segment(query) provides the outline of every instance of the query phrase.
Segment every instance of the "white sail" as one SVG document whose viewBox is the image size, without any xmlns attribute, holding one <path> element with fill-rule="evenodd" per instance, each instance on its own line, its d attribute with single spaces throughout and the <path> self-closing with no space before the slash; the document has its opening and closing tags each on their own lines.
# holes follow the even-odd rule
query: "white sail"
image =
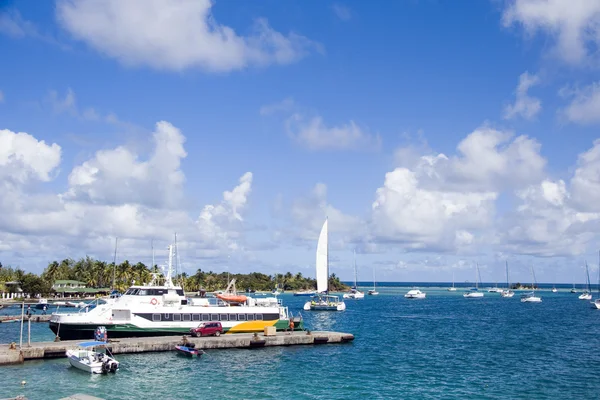
<svg viewBox="0 0 600 400">
<path fill-rule="evenodd" d="M 316 271 L 317 289 L 317 293 L 326 292 L 328 289 L 328 279 L 329 275 L 328 264 L 328 220 L 326 219 L 324 223 L 319 237 L 316 254 Z"/>
</svg>

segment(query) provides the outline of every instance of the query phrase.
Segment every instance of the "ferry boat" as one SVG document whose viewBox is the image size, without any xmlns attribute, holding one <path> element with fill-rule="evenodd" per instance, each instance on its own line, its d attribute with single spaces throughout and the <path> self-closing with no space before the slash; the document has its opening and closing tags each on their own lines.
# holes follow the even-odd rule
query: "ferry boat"
<svg viewBox="0 0 600 400">
<path fill-rule="evenodd" d="M 106 327 L 109 338 L 140 337 L 174 335 L 184 335 L 204 321 L 220 321 L 225 333 L 237 333 L 262 332 L 266 326 L 275 326 L 277 330 L 285 330 L 289 328 L 291 315 L 286 307 L 275 296 L 259 299 L 248 297 L 241 303 L 238 297 L 231 302 L 226 298 L 187 298 L 182 287 L 174 284 L 171 277 L 174 246 L 169 246 L 169 256 L 164 284 L 159 283 L 158 274 L 154 274 L 149 285 L 133 285 L 120 297 L 100 302 L 94 307 L 85 307 L 76 312 L 63 313 L 53 312 L 48 326 L 59 337 L 64 340 L 83 339 L 91 339 L 98 325 Z M 293 318 L 295 330 L 303 330 L 302 316 Z"/>
</svg>

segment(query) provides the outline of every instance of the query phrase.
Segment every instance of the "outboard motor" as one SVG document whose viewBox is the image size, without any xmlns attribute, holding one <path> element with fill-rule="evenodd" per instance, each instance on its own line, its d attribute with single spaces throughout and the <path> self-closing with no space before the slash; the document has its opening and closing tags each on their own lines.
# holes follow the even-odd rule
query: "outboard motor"
<svg viewBox="0 0 600 400">
<path fill-rule="evenodd" d="M 116 362 L 112 362 L 110 366 L 110 372 L 114 373 L 116 372 L 118 368 L 118 364 Z"/>
<path fill-rule="evenodd" d="M 111 364 L 110 360 L 105 360 L 102 364 L 102 372 L 105 373 L 111 372 Z"/>
</svg>

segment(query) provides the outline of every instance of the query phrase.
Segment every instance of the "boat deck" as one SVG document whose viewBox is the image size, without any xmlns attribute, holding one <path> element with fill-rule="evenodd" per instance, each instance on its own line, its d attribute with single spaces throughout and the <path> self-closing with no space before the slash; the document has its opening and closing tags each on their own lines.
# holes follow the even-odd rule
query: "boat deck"
<svg viewBox="0 0 600 400">
<path fill-rule="evenodd" d="M 294 332 L 278 332 L 274 335 L 255 334 L 227 334 L 216 337 L 207 337 L 193 338 L 185 335 L 187 341 L 195 343 L 195 348 L 204 350 L 209 349 L 254 348 L 275 346 L 308 345 L 346 343 L 354 340 L 354 334 L 325 331 L 296 331 Z M 28 360 L 65 357 L 66 350 L 76 348 L 80 340 L 47 342 L 33 342 L 30 346 L 24 345 L 20 351 L 18 346 L 12 350 L 9 344 L 0 344 L 0 365 L 18 364 Z M 182 343 L 182 336 L 162 336 L 158 337 L 109 339 L 108 348 L 115 355 L 120 354 L 170 351 L 175 351 L 175 345 Z"/>
</svg>

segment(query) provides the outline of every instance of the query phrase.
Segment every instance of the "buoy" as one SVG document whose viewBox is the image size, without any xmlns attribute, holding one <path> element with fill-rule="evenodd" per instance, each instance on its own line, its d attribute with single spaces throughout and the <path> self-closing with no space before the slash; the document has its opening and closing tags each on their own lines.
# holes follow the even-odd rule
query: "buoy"
<svg viewBox="0 0 600 400">
<path fill-rule="evenodd" d="M 26 385 L 26 381 L 24 380 L 22 381 L 21 382 L 22 387 L 23 386 Z"/>
</svg>

